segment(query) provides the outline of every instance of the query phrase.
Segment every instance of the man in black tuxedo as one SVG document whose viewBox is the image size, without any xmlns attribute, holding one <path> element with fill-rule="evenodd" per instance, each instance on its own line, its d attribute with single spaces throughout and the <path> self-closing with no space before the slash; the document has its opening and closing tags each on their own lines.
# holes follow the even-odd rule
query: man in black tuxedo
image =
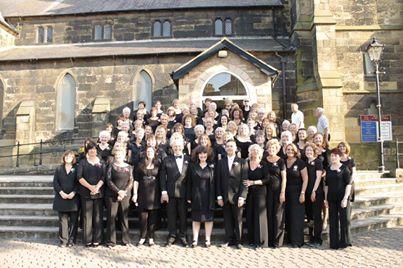
<svg viewBox="0 0 403 268">
<path fill-rule="evenodd" d="M 242 234 L 242 218 L 243 208 L 247 194 L 247 187 L 244 186 L 244 181 L 248 179 L 248 163 L 243 159 L 236 156 L 236 143 L 233 139 L 226 142 L 226 148 L 227 156 L 218 161 L 216 172 L 216 179 L 217 187 L 216 185 L 217 201 L 219 206 L 223 207 L 226 243 L 223 246 L 235 245 L 238 249 L 242 248 L 241 244 Z"/>
<path fill-rule="evenodd" d="M 167 202 L 167 208 L 168 228 L 169 234 L 166 246 L 172 245 L 175 241 L 180 243 L 187 248 L 186 231 L 186 216 L 187 212 L 186 201 L 186 175 L 190 160 L 189 156 L 183 154 L 184 144 L 184 140 L 172 140 L 171 145 L 174 154 L 167 157 L 163 160 L 160 175 L 160 182 L 162 194 L 161 199 L 162 203 Z M 177 228 L 176 224 L 179 217 L 179 234 L 177 234 Z"/>
</svg>

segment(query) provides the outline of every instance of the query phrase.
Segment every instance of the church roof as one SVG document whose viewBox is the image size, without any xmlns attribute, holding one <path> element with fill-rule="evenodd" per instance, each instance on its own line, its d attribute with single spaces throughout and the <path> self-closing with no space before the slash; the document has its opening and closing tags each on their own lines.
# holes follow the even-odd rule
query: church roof
<svg viewBox="0 0 403 268">
<path fill-rule="evenodd" d="M 204 51 L 200 54 L 191 60 L 181 66 L 172 72 L 171 76 L 174 81 L 176 81 L 184 76 L 191 71 L 191 70 L 204 61 L 217 53 L 221 50 L 228 50 L 254 65 L 263 72 L 270 76 L 277 76 L 280 72 L 280 71 L 263 61 L 259 59 L 250 53 L 246 50 L 244 50 L 248 48 L 242 48 L 233 42 L 226 38 L 223 39 Z"/>
<path fill-rule="evenodd" d="M 4 27 L 9 31 L 11 31 L 14 35 L 18 34 L 18 33 L 15 28 L 5 21 L 4 16 L 3 18 L 1 11 L 0 14 L 0 26 Z"/>
<path fill-rule="evenodd" d="M 0 0 L 0 10 L 4 15 L 4 17 L 42 16 L 55 15 L 61 15 L 87 13 L 93 13 L 116 12 L 124 11 L 147 10 L 188 9 L 203 8 L 248 7 L 268 7 L 283 6 L 282 0 L 45 0 Z"/>
<path fill-rule="evenodd" d="M 155 55 L 193 53 L 199 53 L 204 51 L 221 40 L 218 38 L 182 38 L 184 39 L 141 40 L 117 42 L 85 43 L 73 44 L 16 46 L 0 50 L 0 62 L 17 61 L 47 60 L 71 58 L 82 58 L 101 57 L 122 56 Z M 234 44 L 252 52 L 272 52 L 291 51 L 289 39 L 281 39 L 281 41 L 268 37 L 238 38 L 235 37 L 231 39 Z"/>
</svg>

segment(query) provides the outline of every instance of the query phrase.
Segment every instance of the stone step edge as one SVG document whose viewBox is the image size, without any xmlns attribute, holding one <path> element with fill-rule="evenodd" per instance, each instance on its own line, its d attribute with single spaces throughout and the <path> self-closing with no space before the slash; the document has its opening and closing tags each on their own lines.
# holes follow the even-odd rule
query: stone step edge
<svg viewBox="0 0 403 268">
<path fill-rule="evenodd" d="M 403 219 L 403 214 L 393 214 L 385 216 L 376 216 L 372 217 L 362 220 L 357 220 L 351 223 L 351 229 L 354 229 L 362 227 L 376 224 L 385 223 L 396 221 Z M 58 227 L 34 226 L 0 226 L 0 233 L 11 232 L 18 232 L 39 233 L 58 233 Z M 224 228 L 218 228 L 213 231 L 216 235 L 219 234 L 224 234 Z M 166 230 L 157 230 L 155 233 L 166 234 L 169 232 Z M 131 229 L 129 233 L 138 233 L 138 230 Z M 323 235 L 328 233 L 328 228 L 323 231 Z M 398 226 L 402 226 L 401 225 L 398 221 Z"/>
</svg>

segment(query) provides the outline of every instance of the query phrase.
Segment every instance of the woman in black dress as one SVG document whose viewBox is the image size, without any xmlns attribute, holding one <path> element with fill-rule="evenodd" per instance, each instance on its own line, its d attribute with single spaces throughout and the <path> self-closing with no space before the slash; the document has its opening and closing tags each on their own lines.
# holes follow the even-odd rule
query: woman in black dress
<svg viewBox="0 0 403 268">
<path fill-rule="evenodd" d="M 215 142 L 213 146 L 214 158 L 214 164 L 217 164 L 218 161 L 226 156 L 225 145 L 226 138 L 225 135 L 225 130 L 221 127 L 217 127 L 215 131 Z"/>
<path fill-rule="evenodd" d="M 147 120 L 147 125 L 151 126 L 151 127 L 154 133 L 156 129 L 159 124 L 159 122 L 158 109 L 156 107 L 152 107 L 150 110 L 150 116 Z"/>
<path fill-rule="evenodd" d="M 117 216 L 120 220 L 122 235 L 122 244 L 125 245 L 130 244 L 128 216 L 131 190 L 133 186 L 133 168 L 125 162 L 126 153 L 123 149 L 118 151 L 114 151 L 114 161 L 108 166 L 106 178 L 107 187 L 106 188 L 105 194 L 107 214 L 107 232 L 106 243 L 108 247 L 114 247 L 116 244 L 116 229 L 115 224 Z"/>
<path fill-rule="evenodd" d="M 103 227 L 102 229 L 103 194 L 103 190 L 102 188 L 104 184 L 106 172 L 104 163 L 101 159 L 97 157 L 97 153 L 96 144 L 92 141 L 87 143 L 85 150 L 86 156 L 79 164 L 77 170 L 77 177 L 80 184 L 79 187 L 79 192 L 83 213 L 83 231 L 84 235 L 83 239 L 85 246 L 97 246 L 101 243 Z"/>
<path fill-rule="evenodd" d="M 323 225 L 322 210 L 324 203 L 324 196 L 322 175 L 323 173 L 323 167 L 322 160 L 317 157 L 316 150 L 316 146 L 311 143 L 307 143 L 304 148 L 306 158 L 305 162 L 307 167 L 308 173 L 308 183 L 305 195 L 305 207 L 306 217 L 308 221 L 310 241 L 310 245 L 316 247 L 322 245 L 322 231 Z"/>
<path fill-rule="evenodd" d="M 187 143 L 191 143 L 195 138 L 195 133 L 194 129 L 196 122 L 195 117 L 189 114 L 187 116 L 186 114 L 183 118 L 184 133 L 186 140 Z"/>
<path fill-rule="evenodd" d="M 55 196 L 53 204 L 53 210 L 58 211 L 59 221 L 59 238 L 61 247 L 71 246 L 75 243 L 77 231 L 78 209 L 78 196 L 76 195 L 77 187 L 77 174 L 74 166 L 76 161 L 75 154 L 73 151 L 66 151 L 62 158 L 63 164 L 56 168 L 53 181 L 53 185 L 55 193 Z"/>
<path fill-rule="evenodd" d="M 351 149 L 349 144 L 346 142 L 340 142 L 337 147 L 338 148 L 339 148 L 342 153 L 341 161 L 340 161 L 343 165 L 347 166 L 350 172 L 351 176 L 352 185 L 350 197 L 350 201 L 354 203 L 355 197 L 355 193 L 354 178 L 356 171 L 356 167 L 354 159 L 350 156 Z"/>
<path fill-rule="evenodd" d="M 110 133 L 106 130 L 104 130 L 99 133 L 99 142 L 97 145 L 97 149 L 98 157 L 99 157 L 106 163 L 108 163 L 110 161 L 111 155 L 111 148 L 109 143 L 108 143 L 110 140 Z"/>
<path fill-rule="evenodd" d="M 305 163 L 299 157 L 299 152 L 294 144 L 289 144 L 286 147 L 287 158 L 286 163 L 287 183 L 286 188 L 286 199 L 285 208 L 286 224 L 287 236 L 289 241 L 293 247 L 302 247 L 304 243 L 304 217 L 305 213 L 304 209 L 305 193 L 307 187 L 308 179 L 307 169 Z"/>
<path fill-rule="evenodd" d="M 288 145 L 292 143 L 292 134 L 290 131 L 286 130 L 281 133 L 281 136 L 280 141 L 281 147 L 278 153 L 278 157 L 279 156 L 285 160 L 287 159 L 287 155 L 286 150 L 287 145 Z"/>
<path fill-rule="evenodd" d="M 214 169 L 214 165 L 208 163 L 212 160 L 208 158 L 208 148 L 204 146 L 200 145 L 194 151 L 192 156 L 193 160 L 188 171 L 187 195 L 187 201 L 190 205 L 191 203 L 193 239 L 192 247 L 196 247 L 197 245 L 201 222 L 204 222 L 206 234 L 205 246 L 208 247 L 211 245 L 211 235 L 213 227 L 213 217 L 215 205 Z"/>
<path fill-rule="evenodd" d="M 329 209 L 329 232 L 330 248 L 335 249 L 344 248 L 351 246 L 350 237 L 350 212 L 351 208 L 349 199 L 351 188 L 351 176 L 347 166 L 343 165 L 340 161 L 342 156 L 341 152 L 337 147 L 331 151 L 330 160 L 330 165 L 327 169 L 326 174 L 326 181 L 324 189 L 325 195 L 325 204 Z"/>
<path fill-rule="evenodd" d="M 275 248 L 283 246 L 285 221 L 284 212 L 286 185 L 287 181 L 285 160 L 277 155 L 280 148 L 279 140 L 273 139 L 267 142 L 267 149 L 268 155 L 265 159 L 266 163 L 266 169 L 265 174 L 269 174 L 269 181 L 267 185 L 267 205 L 268 227 L 268 243 L 270 247 Z"/>
<path fill-rule="evenodd" d="M 254 144 L 249 147 L 249 161 L 248 178 L 243 184 L 248 187 L 248 193 L 246 203 L 246 217 L 248 229 L 248 236 L 249 244 L 257 248 L 268 247 L 268 232 L 267 217 L 266 196 L 267 192 L 266 185 L 268 182 L 269 177 L 265 172 L 267 169 L 265 162 L 261 163 L 263 153 L 263 149 L 257 144 Z"/>
<path fill-rule="evenodd" d="M 139 128 L 135 130 L 135 134 L 133 142 L 128 145 L 130 152 L 131 159 L 130 160 L 131 165 L 136 169 L 138 165 L 140 160 L 141 152 L 144 151 L 146 145 L 144 139 L 145 132 L 143 128 Z"/>
<path fill-rule="evenodd" d="M 139 246 L 143 246 L 147 238 L 149 246 L 155 245 L 154 238 L 155 227 L 157 220 L 158 210 L 160 207 L 160 201 L 161 195 L 159 182 L 158 178 L 159 176 L 160 164 L 157 158 L 156 152 L 154 147 L 146 147 L 146 156 L 141 161 L 135 173 L 134 181 L 133 196 L 132 200 L 138 207 L 140 222 L 140 239 L 138 243 Z"/>
<path fill-rule="evenodd" d="M 305 156 L 304 149 L 306 143 L 307 133 L 305 128 L 300 128 L 297 132 L 295 143 L 300 153 L 300 158 L 305 161 L 306 160 Z"/>
<path fill-rule="evenodd" d="M 252 142 L 250 139 L 250 131 L 248 125 L 247 125 L 243 123 L 239 125 L 238 130 L 238 134 L 235 138 L 236 143 L 239 151 L 240 151 L 240 157 L 244 159 L 246 159 L 248 156 L 248 149 L 251 144 L 252 146 Z"/>
<path fill-rule="evenodd" d="M 322 162 L 323 166 L 323 171 L 324 169 L 322 176 L 324 178 L 326 174 L 326 171 L 329 165 L 329 158 L 330 152 L 328 148 L 327 147 L 327 142 L 324 141 L 324 136 L 320 133 L 316 133 L 313 137 L 313 141 L 316 146 L 316 150 L 317 156 Z M 324 205 L 322 209 L 323 213 L 323 229 L 327 229 L 328 215 L 328 210 Z"/>
</svg>

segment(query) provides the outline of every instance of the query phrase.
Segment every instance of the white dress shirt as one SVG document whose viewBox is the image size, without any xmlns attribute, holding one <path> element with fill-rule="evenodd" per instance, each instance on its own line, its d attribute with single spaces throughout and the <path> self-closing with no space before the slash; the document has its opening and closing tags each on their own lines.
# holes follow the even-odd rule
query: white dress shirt
<svg viewBox="0 0 403 268">
<path fill-rule="evenodd" d="M 300 128 L 304 128 L 304 114 L 300 111 L 298 110 L 297 112 L 293 113 L 292 112 L 291 119 L 291 123 L 293 123 L 297 125 L 298 129 Z"/>
<path fill-rule="evenodd" d="M 227 156 L 228 160 L 228 166 L 230 172 L 232 168 L 232 167 L 235 157 L 235 155 L 231 157 Z"/>
<path fill-rule="evenodd" d="M 328 120 L 325 115 L 322 114 L 318 119 L 317 127 L 318 133 L 324 134 L 326 128 L 328 129 L 328 133 L 330 132 L 329 129 L 329 124 Z"/>
<path fill-rule="evenodd" d="M 175 159 L 179 172 L 181 173 L 182 171 L 184 159 L 183 155 L 179 155 L 181 156 L 180 158 L 176 158 L 176 157 L 175 155 Z"/>
</svg>

